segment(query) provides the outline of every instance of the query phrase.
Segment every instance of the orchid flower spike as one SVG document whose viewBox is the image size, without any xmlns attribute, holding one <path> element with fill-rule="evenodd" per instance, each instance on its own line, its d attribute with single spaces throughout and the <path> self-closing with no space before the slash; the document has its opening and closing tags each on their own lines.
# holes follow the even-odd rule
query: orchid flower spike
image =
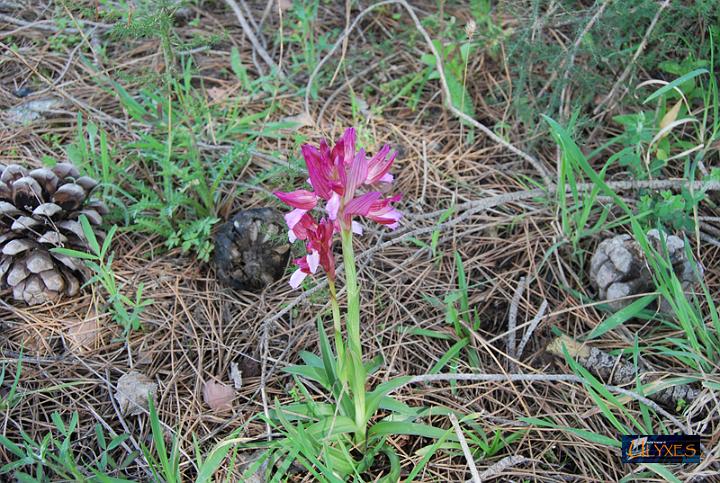
<svg viewBox="0 0 720 483">
<path fill-rule="evenodd" d="M 384 198 L 382 192 L 377 190 L 379 184 L 393 184 L 394 178 L 389 172 L 397 154 L 391 151 L 389 145 L 384 145 L 374 156 L 368 157 L 364 149 L 356 151 L 357 137 L 355 128 L 348 128 L 332 148 L 324 139 L 317 147 L 306 144 L 300 148 L 308 170 L 308 181 L 313 191 L 299 189 L 289 192 L 275 192 L 276 196 L 293 210 L 285 215 L 289 230 L 288 235 L 291 242 L 301 240 L 305 242 L 307 255 L 294 261 L 298 268 L 291 278 L 291 285 L 295 288 L 299 286 L 307 275 L 316 273 L 318 266 L 322 266 L 332 281 L 335 276 L 335 264 L 332 246 L 335 233 L 347 231 L 362 235 L 362 226 L 354 217 L 364 217 L 395 230 L 403 214 L 392 205 L 400 201 L 401 195 Z M 328 216 L 317 222 L 310 213 L 317 208 L 323 209 Z M 324 207 L 318 206 L 324 200 Z"/>
</svg>

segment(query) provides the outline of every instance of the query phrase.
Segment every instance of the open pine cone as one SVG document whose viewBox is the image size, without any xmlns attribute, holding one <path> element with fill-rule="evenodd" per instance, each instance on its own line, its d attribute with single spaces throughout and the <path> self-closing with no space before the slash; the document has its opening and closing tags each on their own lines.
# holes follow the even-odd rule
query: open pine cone
<svg viewBox="0 0 720 483">
<path fill-rule="evenodd" d="M 590 279 L 598 289 L 600 299 L 605 301 L 615 311 L 622 309 L 636 299 L 630 296 L 653 292 L 656 290 L 648 264 L 639 244 L 630 235 L 622 234 L 603 240 L 598 246 L 591 260 Z M 661 235 L 664 238 L 671 264 L 676 275 L 680 281 L 685 292 L 689 291 L 698 281 L 696 273 L 702 274 L 701 266 L 686 256 L 684 240 L 674 235 L 667 235 L 654 228 L 647 233 L 647 239 L 658 252 L 662 253 Z M 671 309 L 668 303 L 662 298 L 658 309 L 669 314 Z"/>
<path fill-rule="evenodd" d="M 78 293 L 81 283 L 87 279 L 88 271 L 82 261 L 49 251 L 54 247 L 63 247 L 85 251 L 89 250 L 78 218 L 83 213 L 95 229 L 98 239 L 105 238 L 98 228 L 108 208 L 100 201 L 89 197 L 98 182 L 86 176 L 82 176 L 72 164 L 61 163 L 52 168 L 40 168 L 29 171 L 20 165 L 0 166 L 0 282 L 3 288 L 11 288 L 14 299 L 32 305 L 58 300 L 63 295 L 73 296 Z"/>
<path fill-rule="evenodd" d="M 283 277 L 290 255 L 291 246 L 287 241 L 285 220 L 277 211 L 271 208 L 251 208 L 238 213 L 231 220 L 220 227 L 215 238 L 214 262 L 218 279 L 225 284 L 239 290 L 259 290 Z"/>
</svg>

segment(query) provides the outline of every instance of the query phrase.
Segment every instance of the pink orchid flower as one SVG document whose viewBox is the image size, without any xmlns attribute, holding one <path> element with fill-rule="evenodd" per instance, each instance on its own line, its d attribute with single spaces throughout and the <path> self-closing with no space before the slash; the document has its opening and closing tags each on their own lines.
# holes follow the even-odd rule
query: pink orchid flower
<svg viewBox="0 0 720 483">
<path fill-rule="evenodd" d="M 298 268 L 291 278 L 291 285 L 297 288 L 308 274 L 314 274 L 320 264 L 334 281 L 335 265 L 332 244 L 334 234 L 342 230 L 348 230 L 362 235 L 362 226 L 352 217 L 361 216 L 394 229 L 398 226 L 402 213 L 392 205 L 401 199 L 400 194 L 386 199 L 376 187 L 380 184 L 390 184 L 395 180 L 389 172 L 396 157 L 396 152 L 390 153 L 390 145 L 385 145 L 373 156 L 368 158 L 363 148 L 356 152 L 356 132 L 354 128 L 348 128 L 332 148 L 323 139 L 317 148 L 305 143 L 301 149 L 309 174 L 308 182 L 314 191 L 301 189 L 290 192 L 275 192 L 276 196 L 294 210 L 284 215 L 289 229 L 289 241 L 301 240 L 306 242 L 307 255 L 294 261 Z M 317 207 L 320 200 L 324 200 L 328 219 L 322 219 L 318 224 L 309 212 Z M 371 190 L 363 192 L 366 187 Z"/>
<path fill-rule="evenodd" d="M 317 223 L 306 213 L 291 232 L 294 236 L 306 242 L 307 255 L 293 261 L 299 267 L 293 274 L 290 280 L 290 285 L 296 289 L 308 275 L 316 273 L 318 266 L 322 266 L 331 281 L 335 279 L 335 261 L 332 249 L 334 235 L 335 231 L 334 224 L 328 220 L 324 219 Z"/>
</svg>

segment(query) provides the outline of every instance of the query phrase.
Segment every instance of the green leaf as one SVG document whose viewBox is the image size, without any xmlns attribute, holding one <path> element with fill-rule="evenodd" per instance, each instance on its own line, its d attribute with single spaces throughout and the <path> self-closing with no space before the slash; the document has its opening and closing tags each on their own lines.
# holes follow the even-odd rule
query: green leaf
<svg viewBox="0 0 720 483">
<path fill-rule="evenodd" d="M 666 466 L 656 463 L 646 463 L 644 466 L 651 470 L 659 476 L 663 477 L 666 481 L 676 483 L 681 483 L 682 481 L 674 475 L 672 473 Z"/>
<path fill-rule="evenodd" d="M 561 426 L 554 423 L 537 418 L 527 417 L 522 417 L 520 420 L 536 426 L 553 428 L 572 433 L 581 438 L 591 442 L 608 446 L 620 448 L 622 443 L 616 439 L 612 438 L 589 431 L 581 429 Z"/>
<path fill-rule="evenodd" d="M 455 343 L 440 359 L 434 366 L 430 369 L 429 374 L 436 374 L 440 372 L 447 363 L 457 356 L 464 347 L 468 345 L 470 339 L 466 337 Z"/>
<path fill-rule="evenodd" d="M 643 101 L 643 104 L 648 102 L 656 98 L 673 89 L 677 86 L 681 84 L 702 74 L 709 73 L 708 69 L 702 68 L 698 68 L 678 78 L 672 82 L 666 85 L 659 89 L 649 96 Z"/>
<path fill-rule="evenodd" d="M 445 70 L 445 75 L 453 106 L 465 114 L 471 117 L 475 116 L 474 106 L 472 100 L 465 87 L 455 76 L 446 69 Z"/>
<path fill-rule="evenodd" d="M 147 122 L 146 117 L 150 117 L 148 111 L 128 93 L 124 87 L 114 80 L 108 79 L 109 83 L 113 86 L 117 93 L 123 106 L 126 108 L 131 117 L 140 122 Z"/>
<path fill-rule="evenodd" d="M 383 398 L 396 389 L 405 385 L 412 378 L 409 376 L 404 376 L 389 380 L 378 385 L 374 390 L 367 394 L 366 399 L 366 419 L 369 420 L 373 417 L 379 406 Z"/>
<path fill-rule="evenodd" d="M 427 337 L 445 340 L 456 340 L 454 336 L 445 332 L 415 327 L 401 326 L 397 328 L 398 332 L 416 336 Z"/>
<path fill-rule="evenodd" d="M 5 436 L 0 434 L 0 444 L 13 454 L 21 458 L 25 456 L 25 454 L 19 446 L 14 443 Z"/>
<path fill-rule="evenodd" d="M 354 420 L 346 416 L 332 415 L 316 423 L 310 425 L 307 429 L 310 434 L 317 437 L 329 437 L 341 434 L 354 433 L 358 431 L 357 425 L 355 424 Z"/>
<path fill-rule="evenodd" d="M 306 365 L 293 365 L 283 369 L 284 372 L 297 375 L 319 383 L 327 388 L 330 387 L 330 383 L 325 374 L 324 368 L 313 367 Z"/>
<path fill-rule="evenodd" d="M 229 444 L 221 443 L 213 449 L 198 469 L 198 473 L 195 482 L 198 483 L 203 483 L 213 481 L 213 477 L 218 468 L 222 465 L 228 452 L 233 447 Z"/>
<path fill-rule="evenodd" d="M 646 295 L 634 301 L 629 305 L 609 317 L 603 322 L 595 327 L 587 337 L 588 340 L 594 339 L 619 326 L 631 319 L 644 309 L 658 297 L 655 295 Z"/>
<path fill-rule="evenodd" d="M 250 82 L 247 74 L 247 70 L 243 64 L 242 60 L 237 47 L 232 47 L 231 52 L 230 58 L 231 62 L 231 67 L 233 71 L 240 81 L 242 82 L 243 86 L 247 88 Z"/>
<path fill-rule="evenodd" d="M 87 260 L 98 260 L 98 257 L 94 255 L 76 250 L 59 247 L 54 247 L 56 248 L 51 248 L 51 252 L 71 257 L 76 258 Z"/>
<path fill-rule="evenodd" d="M 317 328 L 319 336 L 319 343 L 322 360 L 329 386 L 334 386 L 338 376 L 337 377 L 336 361 L 333 355 L 329 340 L 323 328 L 320 318 L 318 316 L 317 324 Z"/>
<path fill-rule="evenodd" d="M 447 438 L 453 440 L 457 439 L 453 433 L 448 437 L 447 432 L 453 430 L 444 430 L 433 426 L 417 423 L 386 421 L 382 421 L 375 424 L 369 429 L 368 434 L 372 436 L 403 435 L 410 435 L 424 437 L 434 439 Z"/>
</svg>

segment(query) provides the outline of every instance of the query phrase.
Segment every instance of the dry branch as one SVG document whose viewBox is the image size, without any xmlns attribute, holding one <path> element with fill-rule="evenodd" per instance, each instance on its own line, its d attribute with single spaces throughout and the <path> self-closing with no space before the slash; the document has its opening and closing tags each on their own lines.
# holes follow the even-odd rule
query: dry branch
<svg viewBox="0 0 720 483">
<path fill-rule="evenodd" d="M 225 3 L 232 9 L 240 24 L 245 34 L 250 41 L 254 49 L 274 73 L 275 71 L 280 78 L 284 78 L 284 74 L 282 72 L 259 41 L 252 28 L 248 22 L 240 8 L 234 0 L 225 0 Z"/>
<path fill-rule="evenodd" d="M 455 381 L 478 382 L 562 382 L 584 384 L 588 382 L 579 376 L 568 374 L 468 374 L 456 373 L 454 374 L 429 374 L 414 376 L 408 379 L 404 385 L 400 387 L 422 383 Z M 606 390 L 621 394 L 646 405 L 658 413 L 664 416 L 685 434 L 691 434 L 690 429 L 657 403 L 642 395 L 618 386 L 610 385 L 605 385 Z"/>
<path fill-rule="evenodd" d="M 335 52 L 363 17 L 376 8 L 390 4 L 398 4 L 403 6 L 413 20 L 416 28 L 421 34 L 435 59 L 438 73 L 446 106 L 453 114 L 481 131 L 492 140 L 530 163 L 541 176 L 546 186 L 553 186 L 552 179 L 549 172 L 538 159 L 521 150 L 496 134 L 486 126 L 458 109 L 452 104 L 451 97 L 444 70 L 442 57 L 435 47 L 430 36 L 413 9 L 405 0 L 385 0 L 369 6 L 358 15 L 350 26 L 344 30 L 328 53 L 317 65 L 311 74 L 306 85 L 305 104 L 306 115 L 310 116 L 310 95 L 313 81 L 324 64 Z"/>
<path fill-rule="evenodd" d="M 511 455 L 502 459 L 481 473 L 479 476 L 480 482 L 500 475 L 505 470 L 509 468 L 529 461 L 529 459 L 518 455 Z"/>
<path fill-rule="evenodd" d="M 547 347 L 546 351 L 560 358 L 564 358 L 563 346 L 569 355 L 594 375 L 604 381 L 617 385 L 622 385 L 634 382 L 638 377 L 642 378 L 647 372 L 641 364 L 638 369 L 633 363 L 625 361 L 619 356 L 614 356 L 594 347 L 576 341 L 569 337 L 564 335 L 553 340 Z M 683 401 L 689 404 L 697 398 L 699 391 L 687 384 L 683 384 L 661 389 L 647 397 L 652 400 L 667 407 L 675 408 Z M 649 387 L 656 386 L 657 383 L 650 382 Z"/>
</svg>

